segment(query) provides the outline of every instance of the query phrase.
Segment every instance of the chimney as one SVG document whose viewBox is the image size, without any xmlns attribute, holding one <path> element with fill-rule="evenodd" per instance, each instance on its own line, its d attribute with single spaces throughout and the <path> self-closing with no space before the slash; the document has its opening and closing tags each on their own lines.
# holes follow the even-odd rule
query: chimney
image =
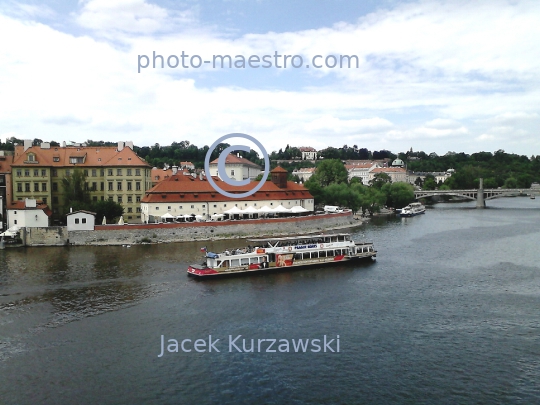
<svg viewBox="0 0 540 405">
<path fill-rule="evenodd" d="M 120 141 L 118 143 L 118 149 L 117 147 L 118 152 L 122 151 L 124 147 L 124 142 Z"/>
<path fill-rule="evenodd" d="M 62 143 L 62 147 L 65 148 L 66 147 L 66 143 L 64 140 Z"/>
<path fill-rule="evenodd" d="M 177 175 L 178 169 L 178 167 L 174 165 L 172 167 L 172 175 Z"/>
<path fill-rule="evenodd" d="M 128 141 L 126 142 L 125 143 L 125 147 L 129 147 L 132 151 L 134 147 L 133 142 L 134 141 Z"/>
<path fill-rule="evenodd" d="M 70 213 L 74 212 L 73 211 L 72 207 L 70 207 Z"/>
<path fill-rule="evenodd" d="M 24 147 L 24 151 L 25 151 L 30 148 L 32 147 L 32 140 L 26 139 L 23 142 Z"/>
</svg>

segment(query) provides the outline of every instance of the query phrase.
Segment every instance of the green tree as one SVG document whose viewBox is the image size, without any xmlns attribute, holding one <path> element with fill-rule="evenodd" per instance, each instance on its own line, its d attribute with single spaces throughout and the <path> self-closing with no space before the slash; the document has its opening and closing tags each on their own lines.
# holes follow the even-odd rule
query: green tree
<svg viewBox="0 0 540 405">
<path fill-rule="evenodd" d="M 122 205 L 116 202 L 107 200 L 105 201 L 98 201 L 93 203 L 91 208 L 96 214 L 96 224 L 102 224 L 104 215 L 109 223 L 115 223 L 118 218 L 123 215 L 123 209 Z"/>
<path fill-rule="evenodd" d="M 517 181 L 515 178 L 511 177 L 507 179 L 506 180 L 504 183 L 504 188 L 512 189 L 517 188 Z"/>
<path fill-rule="evenodd" d="M 323 188 L 333 183 L 348 183 L 348 173 L 345 167 L 341 161 L 337 159 L 331 159 L 329 160 L 324 160 L 318 165 L 314 174 L 310 179 L 311 180 L 313 178 L 315 182 L 316 180 Z"/>
<path fill-rule="evenodd" d="M 85 209 L 88 210 L 90 207 L 90 198 L 86 183 L 86 177 L 82 169 L 76 168 L 71 175 L 67 176 L 62 179 L 62 184 L 64 192 L 65 207 L 64 207 L 66 214 L 71 207 L 75 210 Z"/>
<path fill-rule="evenodd" d="M 437 182 L 436 184 L 435 177 L 431 174 L 427 174 L 424 180 L 423 186 L 423 190 L 434 190 L 437 186 Z"/>
<path fill-rule="evenodd" d="M 402 182 L 398 182 L 394 183 L 386 184 L 381 189 L 386 195 L 386 205 L 396 208 L 402 208 L 415 200 L 414 192 L 414 188 L 411 184 Z"/>
<path fill-rule="evenodd" d="M 369 181 L 370 186 L 374 187 L 380 190 L 383 186 L 384 184 L 391 183 L 391 177 L 386 173 L 376 173 L 373 178 L 373 179 Z"/>
</svg>

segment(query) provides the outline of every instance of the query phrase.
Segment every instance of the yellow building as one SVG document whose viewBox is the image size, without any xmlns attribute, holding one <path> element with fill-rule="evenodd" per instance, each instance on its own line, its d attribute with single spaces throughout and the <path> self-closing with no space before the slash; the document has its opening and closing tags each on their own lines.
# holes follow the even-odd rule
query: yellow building
<svg viewBox="0 0 540 405">
<path fill-rule="evenodd" d="M 111 200 L 120 203 L 124 208 L 124 220 L 128 222 L 141 222 L 140 202 L 146 191 L 151 187 L 150 166 L 133 151 L 131 143 L 118 142 L 118 147 L 52 146 L 46 142 L 38 146 L 31 146 L 31 141 L 25 141 L 24 145 L 16 145 L 12 167 L 13 201 L 29 198 L 43 201 L 52 209 L 54 218 L 58 219 L 69 210 L 64 199 L 63 179 L 71 175 L 78 168 L 83 171 L 86 176 L 86 187 L 92 201 Z"/>
</svg>

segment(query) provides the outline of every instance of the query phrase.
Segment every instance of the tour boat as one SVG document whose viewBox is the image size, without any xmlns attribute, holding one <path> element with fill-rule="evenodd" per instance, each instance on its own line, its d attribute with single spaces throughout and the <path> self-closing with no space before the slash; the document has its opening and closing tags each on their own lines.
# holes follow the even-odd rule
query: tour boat
<svg viewBox="0 0 540 405">
<path fill-rule="evenodd" d="M 206 277 L 273 270 L 284 270 L 304 266 L 316 266 L 329 263 L 340 263 L 349 261 L 377 257 L 372 242 L 356 242 L 351 239 L 350 234 L 333 234 L 307 235 L 276 238 L 252 239 L 247 241 L 254 245 L 243 248 L 229 250 L 219 253 L 207 252 L 206 248 L 200 249 L 206 252 L 205 257 L 205 262 L 201 265 L 192 264 L 187 271 L 189 276 Z"/>
<path fill-rule="evenodd" d="M 425 212 L 425 206 L 418 202 L 415 202 L 410 204 L 402 209 L 401 210 L 399 214 L 402 217 L 411 217 L 417 215 L 424 214 Z"/>
</svg>

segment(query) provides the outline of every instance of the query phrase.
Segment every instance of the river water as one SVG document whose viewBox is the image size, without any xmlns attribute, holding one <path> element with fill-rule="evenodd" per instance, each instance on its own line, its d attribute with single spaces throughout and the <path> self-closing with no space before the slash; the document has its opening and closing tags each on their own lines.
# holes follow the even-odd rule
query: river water
<svg viewBox="0 0 540 405">
<path fill-rule="evenodd" d="M 438 204 L 421 217 L 377 219 L 354 229 L 355 238 L 373 240 L 379 255 L 375 262 L 215 280 L 194 281 L 184 273 L 188 264 L 201 261 L 200 243 L 111 247 L 32 248 L 0 250 L 0 404 L 437 404 L 540 404 L 540 200 L 505 198 L 487 202 L 488 210 L 474 210 L 474 203 Z M 295 352 L 292 342 L 301 339 L 325 339 L 334 341 L 321 351 Z M 283 339 L 290 342 L 290 351 L 266 352 L 267 342 L 257 351 L 257 339 Z M 183 351 L 161 353 L 161 335 L 165 341 L 191 339 Z M 196 339 L 208 340 L 210 334 L 219 352 L 196 352 L 192 344 Z M 244 245 L 242 240 L 207 242 L 209 251 Z M 255 352 L 240 352 L 228 343 L 239 335 L 238 346 L 255 340 Z"/>
</svg>

